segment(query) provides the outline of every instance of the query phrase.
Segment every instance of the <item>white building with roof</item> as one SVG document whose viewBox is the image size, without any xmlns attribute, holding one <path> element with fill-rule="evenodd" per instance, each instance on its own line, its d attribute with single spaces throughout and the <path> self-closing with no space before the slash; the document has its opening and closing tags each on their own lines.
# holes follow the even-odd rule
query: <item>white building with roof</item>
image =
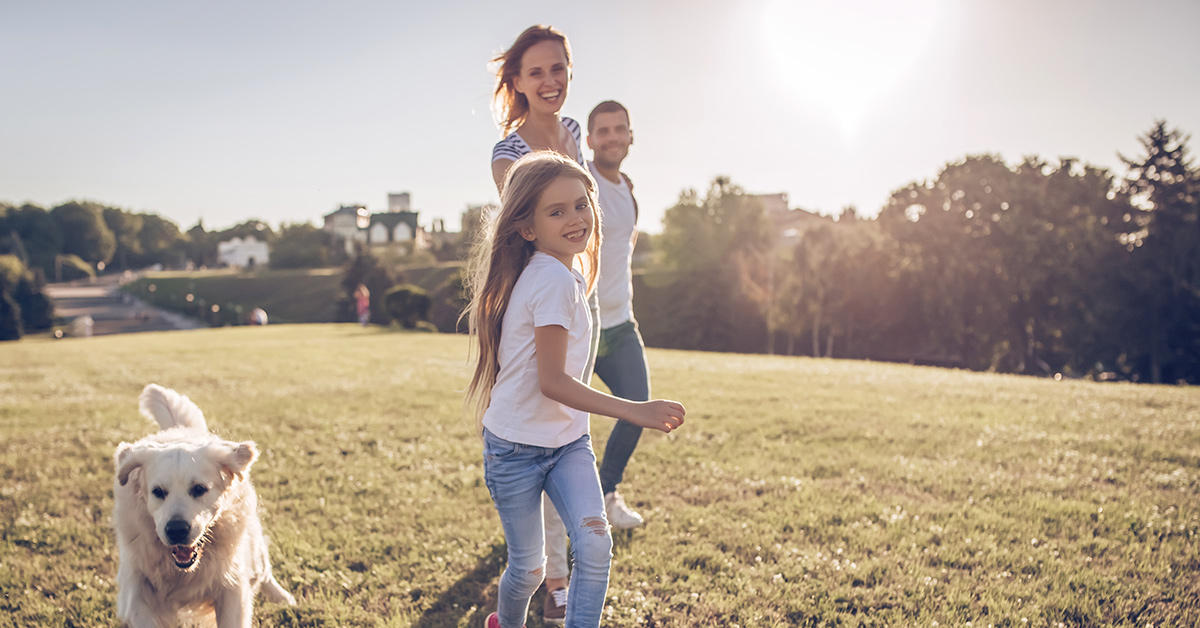
<svg viewBox="0 0 1200 628">
<path fill-rule="evenodd" d="M 269 251 L 267 243 L 258 241 L 253 235 L 245 238 L 235 237 L 229 240 L 218 244 L 217 260 L 219 264 L 239 268 L 252 268 L 269 265 Z"/>
</svg>

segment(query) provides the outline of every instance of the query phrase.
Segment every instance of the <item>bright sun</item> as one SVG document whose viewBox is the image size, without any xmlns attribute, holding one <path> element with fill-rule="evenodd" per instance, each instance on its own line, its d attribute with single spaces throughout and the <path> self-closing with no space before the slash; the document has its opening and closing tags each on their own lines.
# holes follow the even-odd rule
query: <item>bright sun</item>
<svg viewBox="0 0 1200 628">
<path fill-rule="evenodd" d="M 763 13 L 763 25 L 768 52 L 772 59 L 776 76 L 800 98 L 828 110 L 838 121 L 847 137 L 852 139 L 867 112 L 875 108 L 890 89 L 912 71 L 930 40 L 938 14 L 937 0 L 770 0 Z"/>
</svg>

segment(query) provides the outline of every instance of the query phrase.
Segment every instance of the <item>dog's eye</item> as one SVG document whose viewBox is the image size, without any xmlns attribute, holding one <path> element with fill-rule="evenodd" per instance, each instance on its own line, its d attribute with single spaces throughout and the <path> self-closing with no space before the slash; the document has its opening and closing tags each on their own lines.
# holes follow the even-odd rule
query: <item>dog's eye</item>
<svg viewBox="0 0 1200 628">
<path fill-rule="evenodd" d="M 192 487 L 190 491 L 190 495 L 194 498 L 199 498 L 208 492 L 209 489 L 206 486 L 197 484 Z"/>
<path fill-rule="evenodd" d="M 152 495 L 156 498 L 162 500 L 167 496 L 167 491 L 160 487 L 157 487 L 152 490 Z"/>
</svg>

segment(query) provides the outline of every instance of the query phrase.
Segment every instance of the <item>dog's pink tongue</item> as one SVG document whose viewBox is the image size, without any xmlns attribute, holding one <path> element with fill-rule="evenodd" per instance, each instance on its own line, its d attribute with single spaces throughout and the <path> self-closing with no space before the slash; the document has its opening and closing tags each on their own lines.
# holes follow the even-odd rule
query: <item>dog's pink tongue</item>
<svg viewBox="0 0 1200 628">
<path fill-rule="evenodd" d="M 172 550 L 175 560 L 180 563 L 185 563 L 192 559 L 193 549 L 187 546 L 178 545 L 172 547 Z"/>
</svg>

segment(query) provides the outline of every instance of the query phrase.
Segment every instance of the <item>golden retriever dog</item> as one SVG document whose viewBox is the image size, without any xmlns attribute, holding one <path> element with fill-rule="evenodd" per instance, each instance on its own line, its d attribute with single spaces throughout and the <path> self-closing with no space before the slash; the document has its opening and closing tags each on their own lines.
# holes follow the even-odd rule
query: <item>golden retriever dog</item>
<svg viewBox="0 0 1200 628">
<path fill-rule="evenodd" d="M 250 628 L 254 593 L 261 591 L 268 601 L 295 605 L 295 598 L 274 580 L 257 508 L 257 498 L 248 474 L 259 453 L 254 442 L 229 442 L 209 433 L 202 411 L 184 395 L 152 383 L 143 390 L 138 403 L 142 415 L 157 422 L 161 430 L 134 443 L 121 443 L 115 451 L 114 521 L 119 551 L 117 618 L 131 628 L 165 628 L 185 621 L 227 628 Z"/>
</svg>

